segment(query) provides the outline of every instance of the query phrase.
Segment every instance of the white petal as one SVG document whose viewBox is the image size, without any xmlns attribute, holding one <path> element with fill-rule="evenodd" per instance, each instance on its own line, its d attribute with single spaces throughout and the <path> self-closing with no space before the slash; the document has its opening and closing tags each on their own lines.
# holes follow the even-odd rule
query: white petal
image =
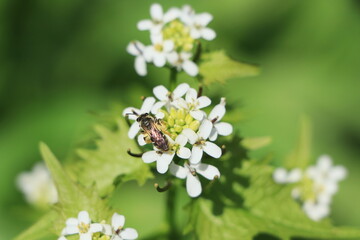
<svg viewBox="0 0 360 240">
<path fill-rule="evenodd" d="M 198 95 L 197 91 L 193 88 L 189 88 L 186 94 L 185 98 L 186 102 L 190 103 L 194 103 L 197 99 L 197 95 Z"/>
<path fill-rule="evenodd" d="M 180 84 L 174 89 L 173 94 L 173 98 L 176 99 L 181 97 L 189 90 L 190 86 L 186 83 L 181 83 L 183 84 Z"/>
<path fill-rule="evenodd" d="M 70 235 L 74 234 L 79 233 L 79 230 L 77 224 L 76 226 L 74 225 L 71 225 L 67 226 L 63 229 L 62 234 L 66 235 Z"/>
<path fill-rule="evenodd" d="M 301 169 L 297 168 L 296 168 L 292 170 L 291 170 L 288 175 L 287 180 L 288 183 L 295 183 L 301 180 L 302 176 L 302 172 Z"/>
<path fill-rule="evenodd" d="M 208 141 L 207 140 L 203 146 L 203 148 L 204 152 L 205 152 L 210 156 L 216 158 L 220 158 L 222 154 L 222 151 L 220 147 L 213 143 Z"/>
<path fill-rule="evenodd" d="M 169 62 L 171 64 L 175 66 L 177 66 L 177 63 L 179 59 L 179 55 L 178 53 L 173 51 L 173 52 L 170 53 L 166 55 L 167 59 Z"/>
<path fill-rule="evenodd" d="M 137 137 L 138 144 L 141 146 L 143 146 L 147 144 L 144 139 L 145 135 L 141 134 Z"/>
<path fill-rule="evenodd" d="M 135 59 L 135 64 L 134 64 L 136 72 L 141 76 L 145 76 L 147 73 L 146 62 L 144 57 L 142 56 L 137 56 Z"/>
<path fill-rule="evenodd" d="M 153 20 L 161 21 L 163 17 L 163 10 L 161 5 L 156 3 L 154 4 L 152 4 L 150 10 L 150 14 Z"/>
<path fill-rule="evenodd" d="M 185 147 L 181 147 L 177 152 L 177 155 L 181 158 L 185 159 L 189 159 L 191 155 L 191 153 L 190 149 L 189 149 Z"/>
<path fill-rule="evenodd" d="M 216 128 L 219 135 L 226 136 L 230 135 L 233 132 L 233 128 L 231 124 L 223 122 L 219 122 L 221 123 L 215 123 L 214 126 Z"/>
<path fill-rule="evenodd" d="M 220 177 L 220 173 L 218 169 L 214 166 L 207 164 L 201 163 L 197 165 L 190 165 L 195 168 L 197 173 L 200 174 L 206 178 L 210 180 L 213 180 L 215 177 L 216 176 Z"/>
<path fill-rule="evenodd" d="M 172 174 L 178 178 L 183 179 L 185 179 L 186 178 L 188 171 L 189 173 L 188 169 L 178 165 L 172 162 L 170 165 L 169 169 L 171 173 Z"/>
<path fill-rule="evenodd" d="M 143 56 L 146 62 L 152 62 L 154 57 L 155 51 L 154 47 L 152 46 L 147 46 L 143 51 L 142 57 Z"/>
<path fill-rule="evenodd" d="M 158 114 L 160 109 L 166 104 L 166 101 L 162 101 L 155 103 L 151 110 L 151 113 L 156 115 L 157 114 Z"/>
<path fill-rule="evenodd" d="M 177 136 L 175 140 L 175 142 L 181 146 L 185 146 L 188 140 L 186 136 L 182 134 L 181 134 Z"/>
<path fill-rule="evenodd" d="M 165 40 L 163 44 L 163 52 L 167 52 L 165 53 L 172 51 L 174 48 L 174 42 L 171 40 Z"/>
<path fill-rule="evenodd" d="M 153 27 L 153 22 L 150 20 L 142 20 L 138 22 L 137 27 L 140 31 L 149 30 Z"/>
<path fill-rule="evenodd" d="M 200 109 L 208 106 L 212 103 L 211 102 L 210 98 L 209 98 L 205 96 L 202 96 L 197 99 L 198 101 L 198 109 Z"/>
<path fill-rule="evenodd" d="M 65 236 L 61 236 L 57 239 L 60 240 L 67 240 Z"/>
<path fill-rule="evenodd" d="M 153 55 L 155 56 L 154 57 L 153 61 L 155 66 L 159 67 L 163 67 L 165 65 L 166 61 L 166 60 L 165 56 L 161 53 L 157 53 Z"/>
<path fill-rule="evenodd" d="M 330 169 L 332 165 L 332 161 L 330 157 L 326 155 L 323 155 L 319 157 L 317 163 L 318 168 L 325 172 L 326 172 Z"/>
<path fill-rule="evenodd" d="M 273 173 L 273 178 L 276 183 L 283 184 L 287 183 L 287 173 L 286 169 L 282 168 L 277 168 Z"/>
<path fill-rule="evenodd" d="M 211 14 L 207 13 L 200 13 L 202 14 L 197 14 L 195 17 L 195 19 L 196 23 L 197 23 L 202 26 L 206 26 L 207 25 L 212 21 L 213 17 Z"/>
<path fill-rule="evenodd" d="M 78 224 L 79 223 L 77 218 L 68 218 L 66 221 L 66 225 L 70 225 L 77 226 Z"/>
<path fill-rule="evenodd" d="M 205 114 L 203 111 L 199 110 L 192 110 L 191 112 L 190 110 L 190 115 L 195 119 L 200 121 L 204 118 Z"/>
<path fill-rule="evenodd" d="M 199 29 L 195 28 L 191 28 L 190 32 L 190 36 L 194 39 L 199 39 L 201 36 L 201 31 L 200 33 Z"/>
<path fill-rule="evenodd" d="M 129 107 L 125 109 L 124 110 L 122 114 L 124 116 L 129 116 L 127 117 L 131 120 L 136 120 L 140 112 L 140 110 L 132 107 Z M 134 113 L 135 111 L 135 115 Z"/>
<path fill-rule="evenodd" d="M 202 158 L 203 154 L 203 149 L 201 147 L 197 146 L 193 146 L 190 159 L 189 160 L 191 164 L 196 164 L 200 162 Z"/>
<path fill-rule="evenodd" d="M 79 211 L 78 218 L 79 223 L 90 224 L 90 220 L 91 222 L 89 215 L 90 214 L 86 211 L 81 211 L 80 213 Z"/>
<path fill-rule="evenodd" d="M 133 41 L 129 43 L 127 47 L 127 52 L 134 56 L 137 56 L 141 55 L 144 48 L 144 46 L 141 42 L 137 41 Z"/>
<path fill-rule="evenodd" d="M 150 39 L 151 37 L 151 42 L 154 44 L 162 44 L 163 42 L 163 38 L 162 34 L 151 34 Z"/>
<path fill-rule="evenodd" d="M 112 225 L 111 227 L 109 224 L 103 224 L 103 229 L 104 229 L 103 233 L 107 235 L 112 235 L 113 231 Z"/>
<path fill-rule="evenodd" d="M 183 108 L 188 109 L 188 105 L 187 101 L 186 101 L 182 98 L 178 98 L 174 103 L 175 106 L 177 106 L 177 108 Z"/>
<path fill-rule="evenodd" d="M 210 41 L 214 39 L 215 39 L 216 35 L 215 31 L 212 29 L 208 28 L 204 28 L 200 30 L 200 33 L 203 39 L 204 38 L 206 40 Z"/>
<path fill-rule="evenodd" d="M 124 216 L 117 213 L 114 213 L 112 217 L 111 224 L 114 230 L 116 231 L 117 229 L 122 228 L 125 224 L 125 218 Z"/>
<path fill-rule="evenodd" d="M 80 234 L 80 240 L 92 240 L 92 233 L 88 232 L 86 233 Z"/>
<path fill-rule="evenodd" d="M 158 160 L 156 159 L 159 159 L 159 154 L 155 151 L 147 151 L 149 152 L 145 152 L 142 156 L 142 160 L 146 163 L 151 163 Z"/>
<path fill-rule="evenodd" d="M 180 13 L 180 9 L 173 7 L 174 8 L 170 8 L 164 15 L 163 19 L 164 23 L 166 23 L 171 21 L 177 18 L 178 16 L 179 18 Z"/>
<path fill-rule="evenodd" d="M 329 175 L 331 179 L 335 181 L 339 181 L 345 179 L 346 175 L 347 175 L 347 171 L 345 167 L 341 166 L 336 166 L 334 167 L 330 170 L 330 171 Z"/>
<path fill-rule="evenodd" d="M 218 135 L 217 131 L 215 127 L 213 127 L 210 134 L 209 139 L 211 141 L 215 141 L 217 139 Z"/>
<path fill-rule="evenodd" d="M 220 121 L 225 114 L 226 111 L 225 106 L 225 98 L 222 98 L 220 104 L 218 104 L 213 108 L 208 117 L 209 121 L 210 120 L 216 119 L 218 123 L 218 121 Z"/>
<path fill-rule="evenodd" d="M 131 139 L 134 139 L 136 135 L 137 135 L 140 130 L 140 127 L 138 122 L 134 122 L 131 126 L 128 133 L 128 137 Z"/>
<path fill-rule="evenodd" d="M 186 136 L 188 139 L 190 144 L 194 144 L 198 139 L 198 135 L 191 129 L 187 128 L 188 129 L 184 129 L 182 132 L 182 134 Z"/>
<path fill-rule="evenodd" d="M 160 100 L 167 100 L 168 98 L 167 93 L 168 95 L 169 91 L 165 86 L 161 85 L 158 86 L 156 86 L 153 90 L 153 94 L 156 95 L 154 96 Z"/>
<path fill-rule="evenodd" d="M 126 228 L 122 230 L 119 235 L 120 235 L 121 238 L 125 240 L 132 240 L 138 238 L 138 234 L 136 230 L 132 228 Z"/>
<path fill-rule="evenodd" d="M 156 98 L 150 97 L 146 97 L 144 101 L 140 110 L 141 114 L 145 113 L 149 113 L 151 110 L 156 100 L 154 99 Z"/>
<path fill-rule="evenodd" d="M 155 117 L 159 119 L 163 119 L 165 116 L 166 115 L 162 112 L 158 111 L 155 115 Z"/>
<path fill-rule="evenodd" d="M 195 198 L 193 197 L 197 197 L 201 194 L 202 190 L 202 187 L 200 182 L 198 178 L 198 176 L 194 176 L 189 172 L 187 175 L 186 184 L 186 188 L 189 196 Z"/>
<path fill-rule="evenodd" d="M 186 73 L 193 77 L 197 75 L 199 71 L 198 68 L 198 66 L 193 62 L 189 60 L 185 60 L 182 65 L 182 67 Z"/>
<path fill-rule="evenodd" d="M 169 165 L 175 154 L 169 154 L 163 153 L 159 159 L 157 161 L 157 171 L 162 174 L 166 173 L 169 167 Z"/>
<path fill-rule="evenodd" d="M 204 120 L 201 124 L 199 128 L 198 134 L 201 138 L 205 140 L 206 139 L 208 138 L 211 132 L 213 124 L 209 120 L 205 119 Z"/>
<path fill-rule="evenodd" d="M 98 232 L 102 232 L 103 230 L 103 225 L 99 223 L 94 223 L 90 225 L 90 227 L 89 231 L 92 233 Z"/>
</svg>

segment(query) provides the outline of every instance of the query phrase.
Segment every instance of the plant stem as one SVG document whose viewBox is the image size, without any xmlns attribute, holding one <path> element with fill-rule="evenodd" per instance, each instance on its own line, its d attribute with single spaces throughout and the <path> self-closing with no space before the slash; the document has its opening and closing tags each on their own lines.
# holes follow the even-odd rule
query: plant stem
<svg viewBox="0 0 360 240">
<path fill-rule="evenodd" d="M 169 83 L 170 87 L 169 85 L 171 91 L 173 91 L 176 85 L 177 77 L 177 73 L 178 73 L 176 68 L 174 67 L 175 68 L 171 68 L 170 71 L 170 85 Z"/>
<path fill-rule="evenodd" d="M 166 208 L 167 206 L 166 213 L 166 219 L 169 225 L 169 233 L 168 238 L 169 240 L 173 240 L 180 239 L 176 227 L 176 186 L 174 185 L 167 191 L 166 200 Z"/>
</svg>

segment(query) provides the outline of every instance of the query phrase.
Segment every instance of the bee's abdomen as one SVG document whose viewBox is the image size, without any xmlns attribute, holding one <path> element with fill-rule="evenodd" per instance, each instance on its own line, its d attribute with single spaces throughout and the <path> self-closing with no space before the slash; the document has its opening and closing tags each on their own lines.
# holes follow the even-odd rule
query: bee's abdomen
<svg viewBox="0 0 360 240">
<path fill-rule="evenodd" d="M 151 136 L 151 140 L 157 148 L 164 151 L 168 151 L 169 149 L 169 145 L 167 140 L 165 136 L 161 131 L 157 132 Z"/>
</svg>

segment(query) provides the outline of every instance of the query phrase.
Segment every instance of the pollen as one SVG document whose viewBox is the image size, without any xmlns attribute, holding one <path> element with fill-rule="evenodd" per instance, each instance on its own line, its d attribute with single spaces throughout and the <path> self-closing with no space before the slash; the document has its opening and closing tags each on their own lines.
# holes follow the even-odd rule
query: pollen
<svg viewBox="0 0 360 240">
<path fill-rule="evenodd" d="M 196 120 L 190 115 L 188 110 L 183 108 L 178 109 L 172 108 L 170 108 L 170 111 L 162 110 L 161 110 L 164 114 L 165 115 L 163 119 L 162 119 L 166 125 L 167 129 L 167 130 L 170 134 L 170 136 L 174 141 L 178 135 L 183 131 L 183 129 L 189 128 L 193 130 L 193 131 L 197 131 L 198 130 L 200 125 L 200 121 Z"/>
<path fill-rule="evenodd" d="M 88 232 L 90 228 L 90 224 L 86 224 L 81 222 L 78 226 L 79 232 L 82 233 L 86 233 Z"/>
<path fill-rule="evenodd" d="M 181 22 L 178 20 L 174 20 L 166 25 L 163 30 L 162 32 L 164 40 L 171 40 L 174 42 L 176 50 L 179 51 L 184 51 L 188 52 L 192 50 L 194 45 L 194 40 L 190 35 L 190 28 L 186 26 Z"/>
</svg>

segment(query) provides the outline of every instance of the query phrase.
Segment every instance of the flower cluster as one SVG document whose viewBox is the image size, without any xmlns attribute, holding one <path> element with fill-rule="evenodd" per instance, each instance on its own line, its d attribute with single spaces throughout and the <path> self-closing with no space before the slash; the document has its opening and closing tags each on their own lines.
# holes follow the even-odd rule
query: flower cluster
<svg viewBox="0 0 360 240">
<path fill-rule="evenodd" d="M 175 176 L 182 179 L 186 179 L 186 186 L 188 194 L 192 197 L 196 197 L 201 194 L 202 188 L 199 179 L 197 175 L 199 174 L 210 180 L 220 176 L 219 170 L 215 167 L 201 162 L 204 152 L 208 155 L 214 158 L 220 158 L 222 154 L 221 148 L 212 142 L 217 139 L 218 135 L 225 136 L 230 135 L 233 130 L 232 126 L 228 123 L 220 121 L 226 113 L 225 104 L 225 98 L 221 99 L 220 103 L 213 108 L 208 116 L 202 109 L 210 105 L 211 101 L 207 96 L 199 96 L 196 90 L 191 88 L 188 84 L 184 83 L 177 86 L 173 92 L 171 92 L 163 86 L 158 86 L 153 89 L 153 92 L 158 101 L 153 97 L 145 98 L 141 109 L 131 107 L 127 108 L 123 111 L 123 115 L 128 117 L 131 120 L 136 120 L 131 126 L 128 134 L 131 139 L 137 137 L 139 145 L 152 144 L 153 150 L 145 152 L 142 156 L 143 161 L 146 163 L 156 162 L 158 172 L 163 174 L 169 170 Z"/>
<path fill-rule="evenodd" d="M 58 196 L 56 188 L 52 179 L 50 173 L 46 167 L 43 163 L 37 163 L 31 171 L 21 173 L 18 175 L 16 180 L 18 188 L 23 192 L 27 201 L 31 204 L 42 207 L 47 205 L 56 203 L 58 200 Z"/>
<path fill-rule="evenodd" d="M 295 185 L 292 191 L 292 197 L 302 203 L 302 207 L 307 216 L 313 220 L 318 221 L 330 214 L 330 206 L 333 196 L 338 190 L 338 182 L 344 179 L 347 173 L 346 169 L 342 166 L 333 166 L 331 158 L 328 156 L 324 155 L 319 157 L 316 165 L 308 167 L 304 172 L 299 169 L 295 169 L 288 171 L 282 168 L 279 168 L 274 171 L 273 176 L 274 181 L 281 184 L 292 183 Z"/>
<path fill-rule="evenodd" d="M 141 20 L 137 26 L 139 30 L 150 32 L 151 45 L 146 46 L 142 43 L 138 41 L 133 41 L 128 45 L 127 50 L 130 54 L 135 56 L 135 70 L 140 75 L 144 77 L 147 73 L 146 63 L 152 63 L 157 67 L 163 67 L 167 64 L 171 67 L 175 68 L 179 71 L 183 70 L 192 77 L 198 75 L 198 68 L 194 60 L 197 42 L 198 39 L 212 40 L 216 37 L 216 33 L 206 26 L 214 19 L 210 13 L 204 13 L 196 14 L 194 10 L 188 5 L 183 6 L 181 9 L 173 7 L 164 13 L 160 4 L 152 4 L 150 8 L 150 13 L 151 19 Z"/>
<path fill-rule="evenodd" d="M 137 231 L 132 228 L 123 228 L 125 221 L 125 217 L 116 213 L 113 214 L 111 221 L 111 225 L 107 224 L 104 220 L 100 223 L 92 223 L 88 211 L 80 211 L 77 218 L 68 218 L 66 222 L 66 227 L 62 231 L 62 236 L 57 240 L 66 240 L 65 236 L 79 234 L 79 239 L 84 240 L 130 240 L 137 239 L 138 235 Z"/>
</svg>

